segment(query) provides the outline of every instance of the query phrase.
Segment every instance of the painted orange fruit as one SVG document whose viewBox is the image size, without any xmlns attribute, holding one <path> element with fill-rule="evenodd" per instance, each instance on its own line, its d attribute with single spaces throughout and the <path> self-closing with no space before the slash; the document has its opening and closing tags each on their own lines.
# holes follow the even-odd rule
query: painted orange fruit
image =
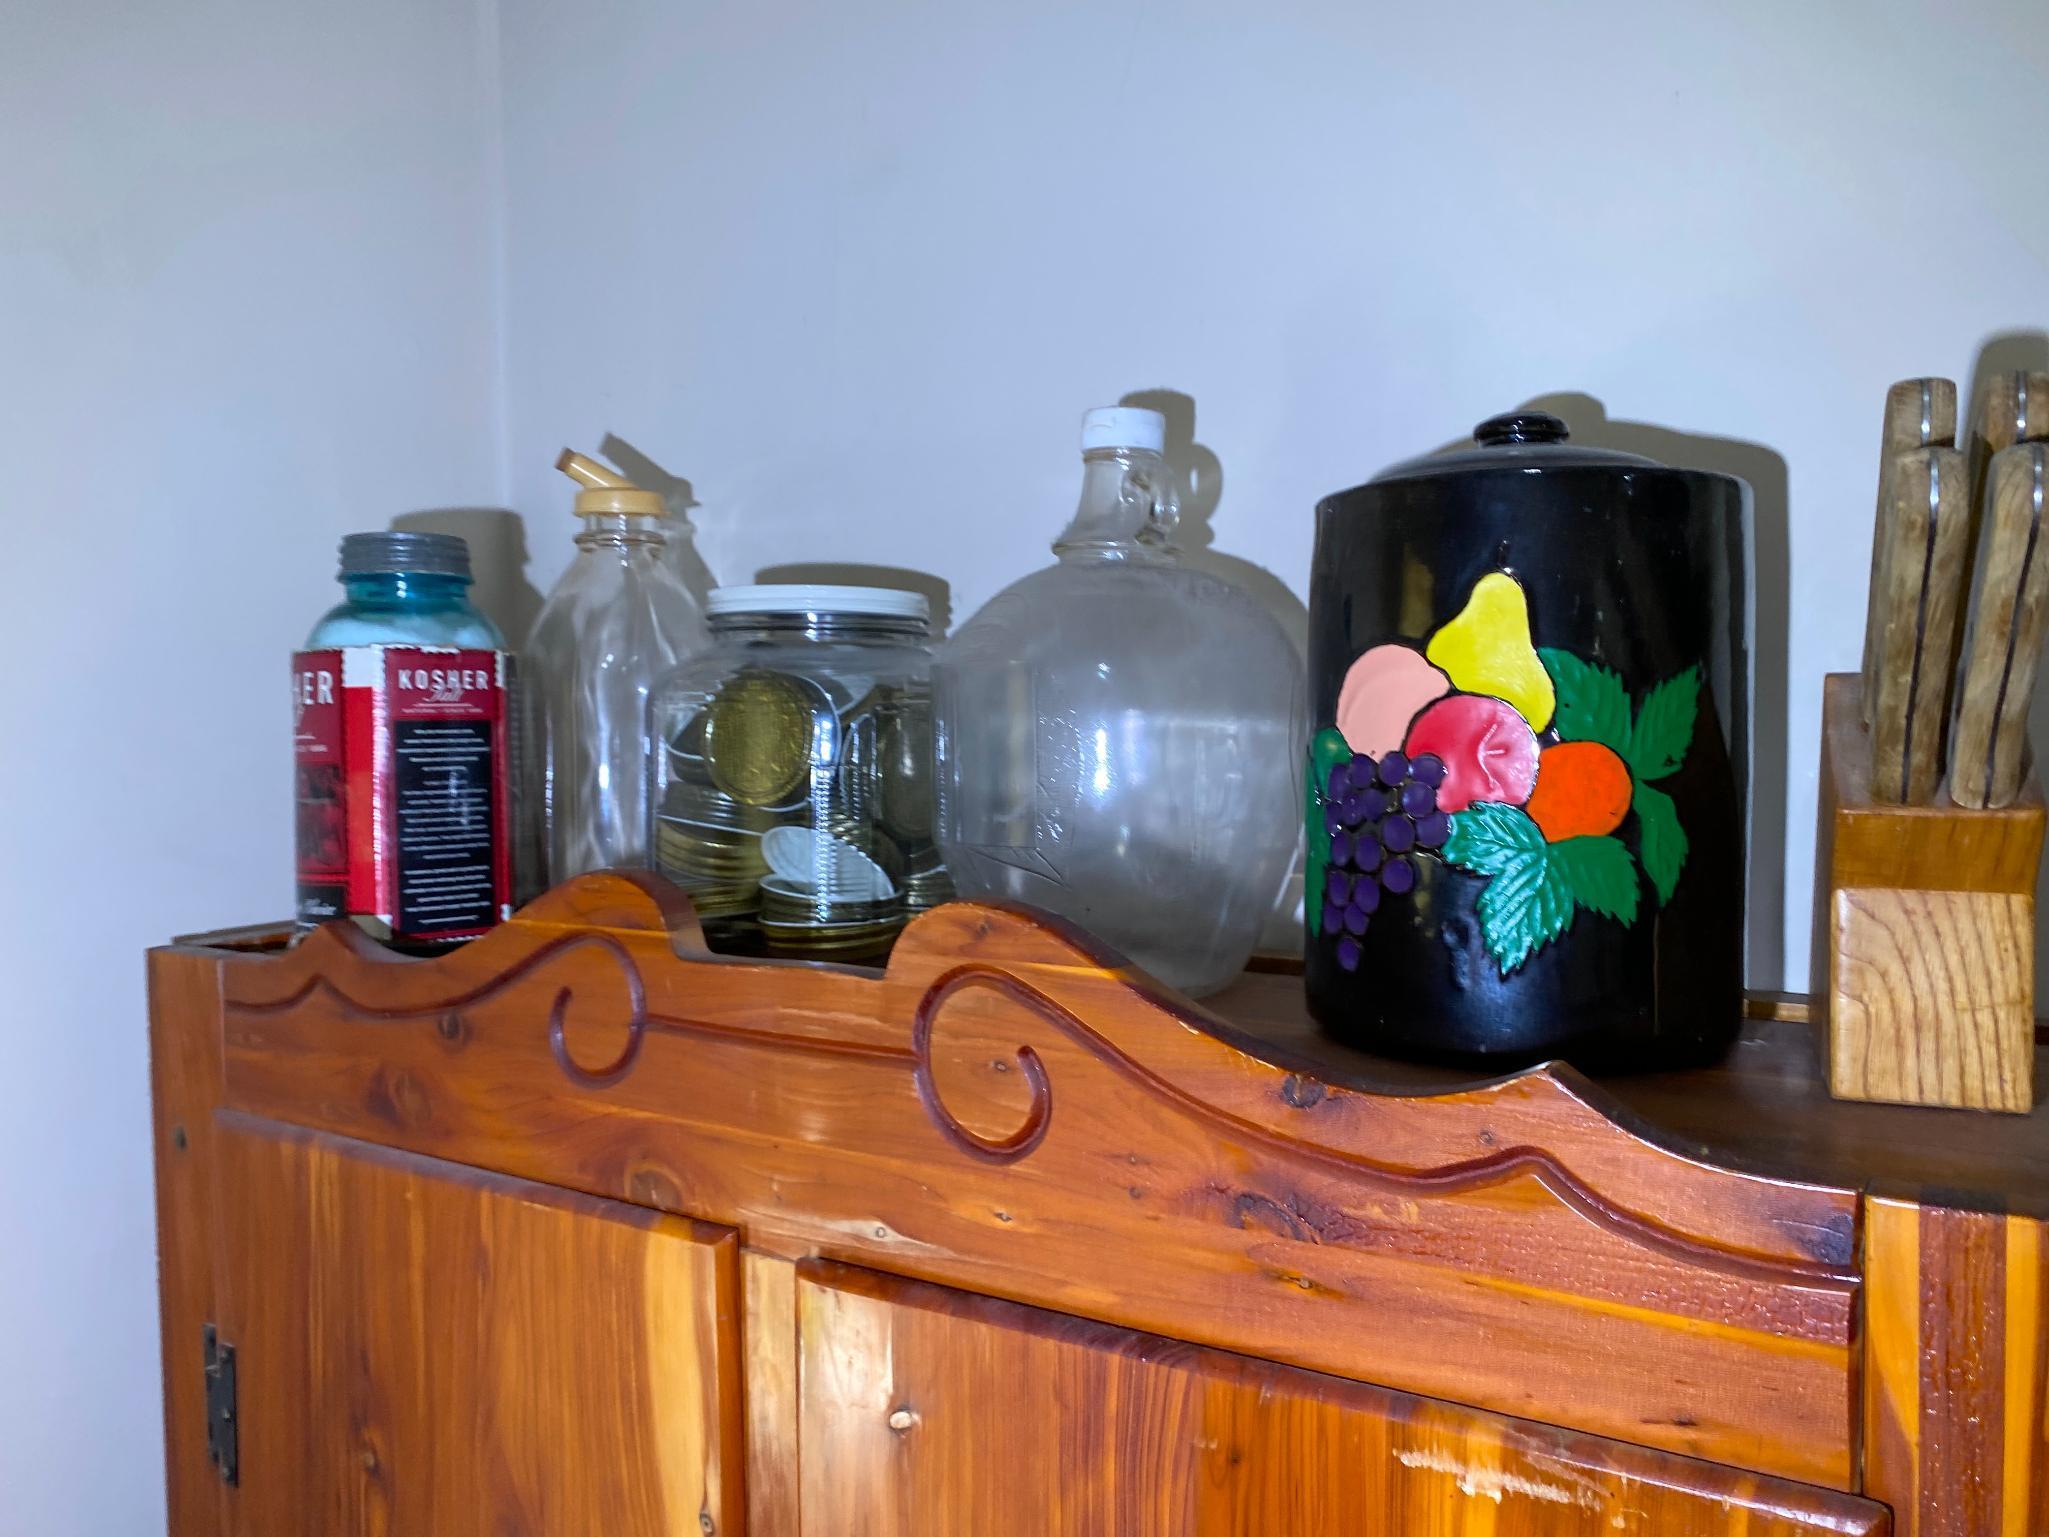
<svg viewBox="0 0 2049 1537">
<path fill-rule="evenodd" d="M 1535 784 L 1525 808 L 1549 842 L 1610 833 L 1621 823 L 1630 806 L 1633 785 L 1627 768 L 1614 750 L 1594 741 L 1559 742 L 1544 749 L 1539 757 Z"/>
</svg>

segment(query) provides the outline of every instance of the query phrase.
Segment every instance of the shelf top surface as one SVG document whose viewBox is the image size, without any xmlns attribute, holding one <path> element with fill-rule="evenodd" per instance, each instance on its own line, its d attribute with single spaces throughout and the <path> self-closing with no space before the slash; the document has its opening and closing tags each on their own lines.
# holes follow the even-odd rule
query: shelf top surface
<svg viewBox="0 0 2049 1537">
<path fill-rule="evenodd" d="M 1839 1101 L 1829 1095 L 1813 1029 L 1791 1009 L 1756 1011 L 1780 1016 L 1748 1019 L 1733 1050 L 1715 1067 L 1592 1078 L 1556 1063 L 1492 1077 L 1468 1068 L 1419 1064 L 1377 1056 L 1326 1037 L 1308 1014 L 1301 978 L 1286 969 L 1249 971 L 1226 990 L 1197 1004 L 1165 990 L 1042 914 L 962 906 L 927 915 L 898 948 L 901 962 L 922 932 L 942 947 L 958 942 L 957 925 L 983 912 L 1042 947 L 1056 975 L 1083 971 L 1122 986 L 1088 1005 L 1119 1010 L 1131 1000 L 1279 1069 L 1351 1090 L 1410 1098 L 1451 1095 L 1516 1078 L 1550 1079 L 1621 1130 L 1690 1161 L 1781 1182 L 1929 1199 L 1943 1204 L 2049 1216 L 2049 1046 L 2038 1043 L 2038 1102 L 2029 1116 Z M 806 988 L 793 973 L 804 974 L 859 1009 L 873 1009 L 884 995 L 869 991 L 885 974 L 869 969 L 709 955 L 682 898 L 657 883 L 588 877 L 523 912 L 509 928 L 558 934 L 589 928 L 667 926 L 678 962 L 719 967 L 726 991 L 757 999 L 761 989 Z M 290 928 L 273 925 L 189 937 L 177 943 L 250 959 L 286 950 Z M 325 952 L 397 958 L 358 936 Z M 949 963 L 944 948 L 907 964 L 912 969 Z M 493 956 L 504 953 L 489 936 L 477 944 Z"/>
<path fill-rule="evenodd" d="M 2030 1116 L 1842 1101 L 1829 1096 L 1815 1031 L 1802 1019 L 1747 1019 L 1736 1046 L 1715 1067 L 1594 1078 L 1600 1105 L 1629 1129 L 1688 1157 L 1765 1176 L 1884 1193 L 1940 1193 L 1955 1204 L 2049 1215 L 2049 1045 L 2037 1044 L 2037 1102 Z M 1280 972 L 1251 972 L 1203 1005 L 1225 1024 L 1220 1033 L 1262 1060 L 1345 1087 L 1408 1094 L 1439 1093 L 1480 1082 L 1470 1070 L 1390 1060 L 1340 1043 L 1323 1034 L 1308 1013 L 1300 977 Z"/>
</svg>

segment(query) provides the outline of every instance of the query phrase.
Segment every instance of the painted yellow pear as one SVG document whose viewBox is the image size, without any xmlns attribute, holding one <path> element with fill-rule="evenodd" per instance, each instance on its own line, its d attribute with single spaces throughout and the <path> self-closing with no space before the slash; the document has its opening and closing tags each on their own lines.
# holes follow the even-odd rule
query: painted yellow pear
<svg viewBox="0 0 2049 1537">
<path fill-rule="evenodd" d="M 1505 573 L 1491 572 L 1479 579 L 1460 613 L 1437 630 L 1426 647 L 1427 659 L 1443 671 L 1460 691 L 1497 697 L 1519 711 L 1533 731 L 1543 732 L 1555 712 L 1555 686 L 1532 645 L 1527 602 L 1519 583 Z"/>
</svg>

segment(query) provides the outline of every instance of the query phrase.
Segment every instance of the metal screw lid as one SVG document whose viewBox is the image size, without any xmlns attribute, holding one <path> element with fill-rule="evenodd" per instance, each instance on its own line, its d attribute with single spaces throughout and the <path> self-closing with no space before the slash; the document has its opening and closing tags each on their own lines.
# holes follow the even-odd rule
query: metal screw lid
<svg viewBox="0 0 2049 1537">
<path fill-rule="evenodd" d="M 465 539 L 451 534 L 405 531 L 383 531 L 344 535 L 340 545 L 339 576 L 401 573 L 452 576 L 468 582 L 472 578 L 470 556 Z"/>
</svg>

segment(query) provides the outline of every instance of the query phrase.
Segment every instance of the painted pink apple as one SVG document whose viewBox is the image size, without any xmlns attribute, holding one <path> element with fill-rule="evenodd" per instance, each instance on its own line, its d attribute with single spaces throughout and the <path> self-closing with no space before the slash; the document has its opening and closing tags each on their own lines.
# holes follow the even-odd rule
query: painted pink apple
<svg viewBox="0 0 2049 1537">
<path fill-rule="evenodd" d="M 1334 723 L 1353 751 L 1376 759 L 1401 746 L 1406 732 L 1421 709 L 1450 692 L 1449 678 L 1412 646 L 1389 642 L 1365 651 L 1348 668 L 1340 692 Z"/>
<path fill-rule="evenodd" d="M 1521 714 L 1506 702 L 1489 696 L 1459 695 L 1434 702 L 1415 719 L 1403 747 L 1410 760 L 1424 753 L 1436 755 L 1446 767 L 1436 801 L 1440 810 L 1457 813 L 1480 801 L 1522 805 L 1529 797 L 1536 783 L 1539 749 L 1536 737 Z"/>
</svg>

